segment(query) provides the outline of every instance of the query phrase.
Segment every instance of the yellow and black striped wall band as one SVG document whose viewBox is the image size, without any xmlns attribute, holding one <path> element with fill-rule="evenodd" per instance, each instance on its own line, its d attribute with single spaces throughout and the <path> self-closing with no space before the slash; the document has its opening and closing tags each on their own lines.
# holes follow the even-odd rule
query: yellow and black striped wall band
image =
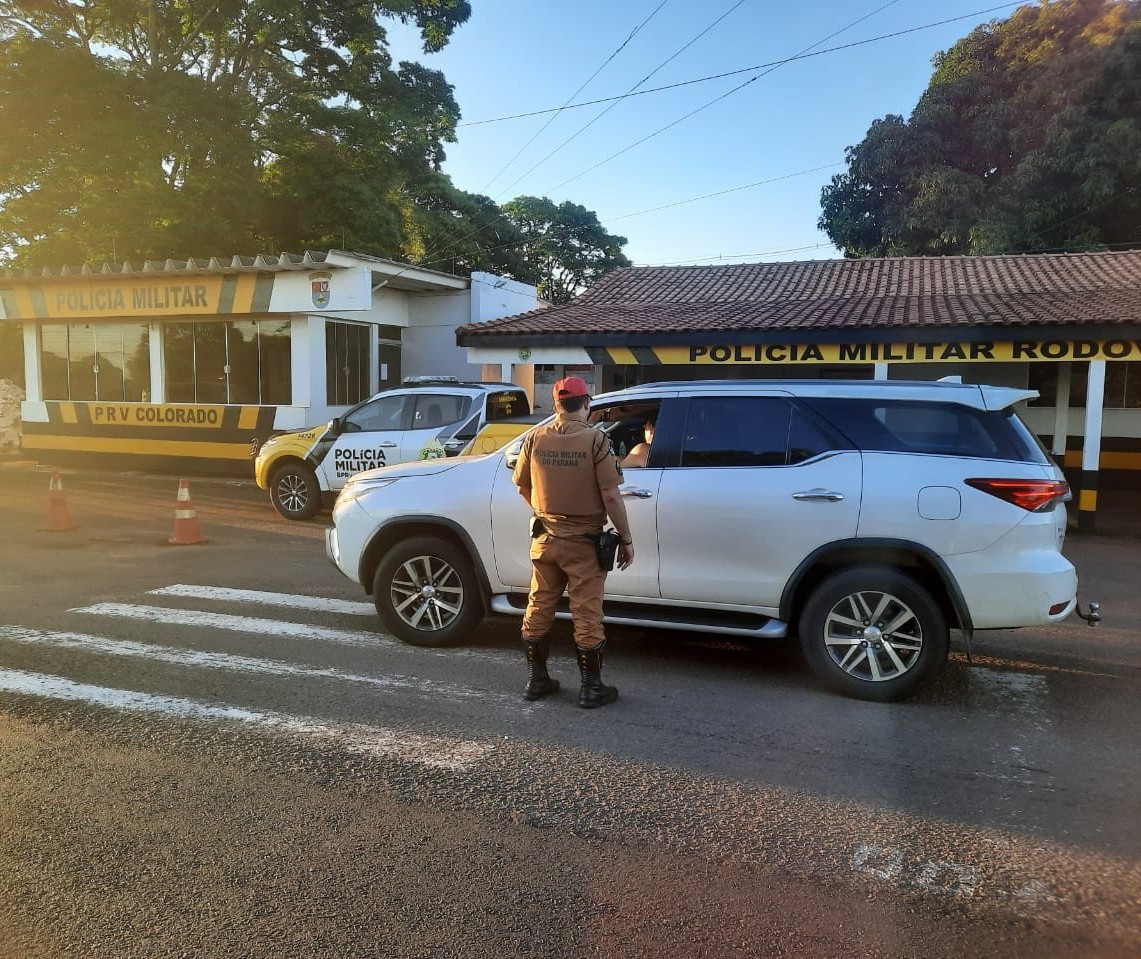
<svg viewBox="0 0 1141 959">
<path fill-rule="evenodd" d="M 241 273 L 216 276 L 177 277 L 159 274 L 153 276 L 36 284 L 19 282 L 0 288 L 0 302 L 8 319 L 79 320 L 101 318 L 248 314 L 269 312 L 276 273 Z"/>
<path fill-rule="evenodd" d="M 153 456 L 207 460 L 250 461 L 259 446 L 272 432 L 276 406 L 170 405 L 124 403 L 48 402 L 46 406 L 49 418 L 47 423 L 23 420 L 21 449 L 31 452 L 110 454 L 127 457 Z"/>
<path fill-rule="evenodd" d="M 1097 465 L 1099 470 L 1103 471 L 1132 473 L 1137 472 L 1141 473 L 1141 439 L 1106 436 L 1101 439 L 1101 446 Z M 1081 470 L 1083 466 L 1083 441 L 1081 436 L 1069 436 L 1067 444 L 1067 448 L 1061 463 L 1066 470 Z"/>
</svg>

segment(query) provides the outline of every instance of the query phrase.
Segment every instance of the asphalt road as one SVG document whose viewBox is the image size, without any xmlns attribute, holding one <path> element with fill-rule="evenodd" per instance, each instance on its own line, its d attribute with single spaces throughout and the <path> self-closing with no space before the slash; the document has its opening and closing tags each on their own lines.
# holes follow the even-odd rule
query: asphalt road
<svg viewBox="0 0 1141 959">
<path fill-rule="evenodd" d="M 657 631 L 612 631 L 606 678 L 621 688 L 620 702 L 601 711 L 578 711 L 569 692 L 535 705 L 517 697 L 524 679 L 515 621 L 488 621 L 470 647 L 445 651 L 414 650 L 383 634 L 365 599 L 324 560 L 322 521 L 294 525 L 278 519 L 251 483 L 190 480 L 204 546 L 171 546 L 177 479 L 127 475 L 63 473 L 71 532 L 42 532 L 48 499 L 46 471 L 0 469 L 0 873 L 0 959 L 33 957 L 874 956 L 1141 957 L 1141 639 L 1136 632 L 1138 539 L 1070 536 L 1065 549 L 1078 567 L 1084 598 L 1102 601 L 1105 623 L 979 634 L 969 665 L 961 647 L 936 685 L 906 704 L 852 702 L 820 690 L 791 642 L 761 648 Z M 551 669 L 570 688 L 577 686 L 568 629 L 561 631 Z"/>
</svg>

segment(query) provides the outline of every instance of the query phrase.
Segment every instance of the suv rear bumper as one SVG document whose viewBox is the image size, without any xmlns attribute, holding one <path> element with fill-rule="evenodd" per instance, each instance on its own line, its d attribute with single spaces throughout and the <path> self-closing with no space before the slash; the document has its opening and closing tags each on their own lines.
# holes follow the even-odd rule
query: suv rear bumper
<svg viewBox="0 0 1141 959">
<path fill-rule="evenodd" d="M 1063 620 L 1071 615 L 1076 605 L 1077 577 L 1075 567 L 1061 554 L 1051 549 L 1021 554 L 1018 569 L 1010 569 L 1011 557 L 1003 552 L 958 554 L 944 558 L 961 590 L 975 629 L 1013 628 L 1042 625 Z M 1065 608 L 1051 615 L 1050 610 L 1062 604 Z"/>
</svg>

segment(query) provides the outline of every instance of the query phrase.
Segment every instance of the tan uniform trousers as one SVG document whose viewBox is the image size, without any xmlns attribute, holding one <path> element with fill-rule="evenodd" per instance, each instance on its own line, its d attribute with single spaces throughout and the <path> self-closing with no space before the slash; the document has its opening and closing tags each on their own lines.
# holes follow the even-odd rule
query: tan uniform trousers
<svg viewBox="0 0 1141 959">
<path fill-rule="evenodd" d="M 526 639 L 537 640 L 546 634 L 554 624 L 556 607 L 564 591 L 568 591 L 570 611 L 572 615 L 575 645 L 583 649 L 592 649 L 601 645 L 605 638 L 602 621 L 605 572 L 599 567 L 593 542 L 583 537 L 561 538 L 545 533 L 532 540 L 530 554 L 533 570 L 529 599 L 522 626 L 522 634 Z"/>
</svg>

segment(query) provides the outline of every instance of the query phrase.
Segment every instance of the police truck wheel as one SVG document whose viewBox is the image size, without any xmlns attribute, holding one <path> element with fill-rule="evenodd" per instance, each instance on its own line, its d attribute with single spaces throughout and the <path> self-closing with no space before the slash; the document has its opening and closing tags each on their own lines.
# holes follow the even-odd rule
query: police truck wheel
<svg viewBox="0 0 1141 959">
<path fill-rule="evenodd" d="M 269 487 L 271 502 L 276 511 L 288 520 L 308 520 L 319 512 L 322 501 L 321 491 L 315 473 L 304 463 L 292 463 L 283 465 L 273 472 Z"/>
<path fill-rule="evenodd" d="M 915 692 L 936 674 L 948 656 L 949 630 L 941 611 L 926 589 L 911 577 L 892 568 L 869 566 L 849 569 L 833 575 L 818 586 L 805 605 L 800 622 L 800 640 L 806 658 L 813 670 L 832 688 L 853 698 L 884 702 L 896 701 Z"/>
<path fill-rule="evenodd" d="M 472 564 L 466 553 L 456 545 L 436 537 L 415 537 L 397 544 L 384 558 L 377 569 L 373 586 L 374 603 L 386 628 L 400 639 L 412 645 L 434 647 L 454 645 L 465 640 L 483 616 L 483 600 Z"/>
</svg>

